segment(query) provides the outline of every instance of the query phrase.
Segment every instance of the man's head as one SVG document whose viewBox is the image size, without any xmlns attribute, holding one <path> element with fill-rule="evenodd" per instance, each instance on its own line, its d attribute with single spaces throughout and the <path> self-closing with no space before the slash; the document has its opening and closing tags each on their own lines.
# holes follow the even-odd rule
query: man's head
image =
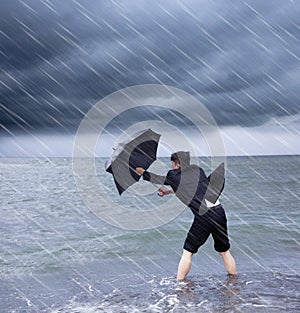
<svg viewBox="0 0 300 313">
<path fill-rule="evenodd" d="M 190 165 L 190 153 L 188 152 L 183 151 L 179 151 L 177 152 L 176 152 L 171 155 L 172 167 L 174 169 L 182 167 L 185 167 Z"/>
</svg>

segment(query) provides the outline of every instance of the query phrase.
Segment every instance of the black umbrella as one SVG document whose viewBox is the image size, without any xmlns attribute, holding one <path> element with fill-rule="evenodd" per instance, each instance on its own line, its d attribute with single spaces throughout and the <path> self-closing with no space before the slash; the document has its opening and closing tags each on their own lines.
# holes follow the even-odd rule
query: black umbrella
<svg viewBox="0 0 300 313">
<path fill-rule="evenodd" d="M 112 174 L 117 188 L 120 195 L 129 187 L 140 179 L 140 175 L 135 172 L 136 167 L 141 167 L 147 170 L 151 164 L 156 160 L 156 156 L 158 144 L 161 135 L 154 132 L 150 129 L 149 129 L 133 134 L 130 139 L 124 142 L 120 142 L 115 149 L 110 160 L 106 164 L 106 171 Z"/>
</svg>

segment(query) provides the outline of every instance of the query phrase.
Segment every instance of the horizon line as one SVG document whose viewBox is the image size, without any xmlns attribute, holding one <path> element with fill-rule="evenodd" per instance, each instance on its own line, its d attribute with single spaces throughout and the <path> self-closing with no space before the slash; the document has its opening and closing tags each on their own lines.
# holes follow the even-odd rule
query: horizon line
<svg viewBox="0 0 300 313">
<path fill-rule="evenodd" d="M 195 155 L 190 157 L 193 158 L 204 158 L 217 157 L 215 158 L 222 157 L 266 157 L 287 156 L 300 156 L 300 154 L 299 153 L 295 153 L 293 154 L 289 153 L 285 154 L 281 154 L 249 154 L 247 155 L 243 154 L 239 154 L 219 155 L 215 156 L 207 155 Z M 70 156 L 0 156 L 0 159 L 20 159 L 24 158 L 31 159 L 39 159 L 64 158 L 71 159 L 76 157 Z M 94 157 L 78 157 L 81 158 L 86 158 L 105 159 L 110 158 L 110 156 L 96 156 Z M 164 155 L 166 156 L 158 156 L 157 159 L 171 157 L 168 155 Z"/>
</svg>

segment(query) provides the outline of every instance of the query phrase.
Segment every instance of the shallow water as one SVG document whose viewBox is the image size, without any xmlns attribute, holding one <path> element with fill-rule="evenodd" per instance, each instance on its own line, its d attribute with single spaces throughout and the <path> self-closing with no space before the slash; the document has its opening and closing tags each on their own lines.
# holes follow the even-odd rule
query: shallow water
<svg viewBox="0 0 300 313">
<path fill-rule="evenodd" d="M 114 289 L 98 299 L 85 304 L 83 299 L 78 298 L 74 298 L 66 307 L 55 309 L 51 312 L 148 312 L 259 312 L 296 312 L 300 307 L 299 299 L 295 295 L 299 289 L 299 277 L 287 276 L 276 273 L 252 273 L 251 275 L 243 274 L 238 277 L 227 277 L 216 275 L 205 277 L 198 277 L 194 276 L 192 280 L 179 283 L 172 278 L 163 278 L 153 277 L 152 279 L 144 281 L 135 277 L 128 285 L 128 277 L 119 277 L 117 283 L 120 287 Z M 108 280 L 102 283 L 116 283 Z"/>
<path fill-rule="evenodd" d="M 300 172 L 300 156 L 280 156 L 275 157 L 236 157 L 227 159 L 226 185 L 222 198 L 222 203 L 227 213 L 232 250 L 238 266 L 239 276 L 235 279 L 226 277 L 219 255 L 214 252 L 211 238 L 195 255 L 192 270 L 186 283 L 177 283 L 175 279 L 176 270 L 186 233 L 192 221 L 192 215 L 187 208 L 178 216 L 174 215 L 170 222 L 157 228 L 141 230 L 125 230 L 110 225 L 103 221 L 88 208 L 80 197 L 74 181 L 71 159 L 0 159 L 1 186 L 0 225 L 1 244 L 0 263 L 0 312 L 207 312 L 295 312 L 300 310 L 299 284 L 300 194 L 299 182 Z M 118 197 L 110 175 L 103 171 L 104 160 L 98 159 L 97 164 L 99 178 L 110 192 L 111 203 L 104 202 L 100 205 L 109 210 L 121 203 L 124 207 L 139 210 L 158 207 L 162 200 L 154 192 L 141 198 L 131 192 Z M 202 159 L 203 168 L 209 169 L 209 161 Z M 168 159 L 160 160 L 168 166 Z"/>
</svg>

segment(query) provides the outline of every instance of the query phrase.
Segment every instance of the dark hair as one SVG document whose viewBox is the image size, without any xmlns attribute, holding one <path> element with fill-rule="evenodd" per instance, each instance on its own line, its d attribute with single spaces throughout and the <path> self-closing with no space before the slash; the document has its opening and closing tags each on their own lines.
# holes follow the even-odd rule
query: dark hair
<svg viewBox="0 0 300 313">
<path fill-rule="evenodd" d="M 181 166 L 182 167 L 190 165 L 190 153 L 188 152 L 183 151 L 179 151 L 174 153 L 171 155 L 171 161 L 175 162 L 176 164 L 180 164 Z"/>
</svg>

